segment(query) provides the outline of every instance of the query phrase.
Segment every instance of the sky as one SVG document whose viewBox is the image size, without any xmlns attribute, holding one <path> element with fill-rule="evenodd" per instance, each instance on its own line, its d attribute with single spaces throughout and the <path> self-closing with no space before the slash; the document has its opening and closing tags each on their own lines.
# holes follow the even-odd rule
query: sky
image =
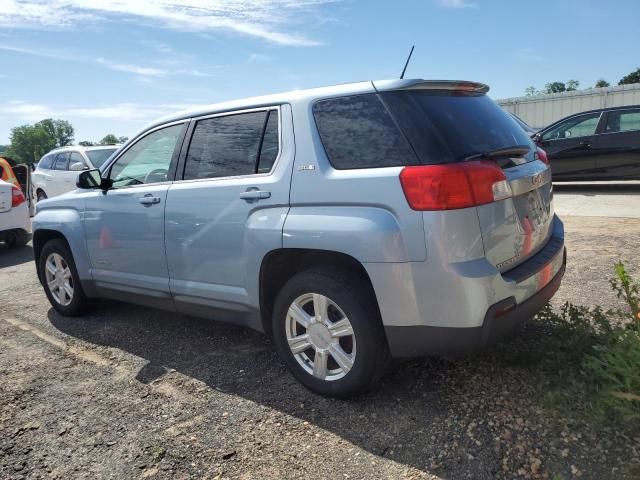
<svg viewBox="0 0 640 480">
<path fill-rule="evenodd" d="M 50 118 L 62 118 L 74 124 L 76 141 L 97 141 L 108 133 L 130 137 L 158 116 L 193 106 L 258 95 L 347 82 L 399 77 L 411 44 L 417 46 L 405 78 L 476 80 L 490 85 L 493 99 L 523 95 L 528 85 L 540 88 L 552 81 L 580 80 L 580 87 L 590 87 L 601 77 L 614 84 L 624 75 L 640 67 L 640 0 L 629 0 L 394 0 L 0 0 L 0 144 L 8 143 L 11 127 Z"/>
</svg>

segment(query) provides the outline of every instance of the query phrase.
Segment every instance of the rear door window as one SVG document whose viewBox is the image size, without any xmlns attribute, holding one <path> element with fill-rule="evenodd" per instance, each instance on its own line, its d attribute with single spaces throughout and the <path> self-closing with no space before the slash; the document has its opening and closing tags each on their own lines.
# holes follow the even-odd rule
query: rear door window
<svg viewBox="0 0 640 480">
<path fill-rule="evenodd" d="M 315 103 L 313 107 L 313 113 L 321 140 L 330 163 L 335 169 L 354 169 L 399 166 L 417 163 L 414 153 L 377 94 L 363 94 L 322 100 Z"/>
<path fill-rule="evenodd" d="M 266 172 L 270 171 L 277 156 L 279 148 L 277 133 L 278 115 L 276 110 L 234 114 L 210 118 L 197 121 L 192 137 L 186 159 L 184 175 L 185 180 L 239 176 Z"/>
<path fill-rule="evenodd" d="M 69 152 L 65 152 L 61 153 L 58 153 L 55 159 L 53 168 L 56 170 L 66 170 L 67 168 L 67 163 L 69 156 Z"/>
<path fill-rule="evenodd" d="M 53 161 L 55 158 L 55 154 L 53 155 L 47 155 L 43 157 L 40 161 L 37 166 L 38 169 L 51 169 L 52 167 Z"/>
<path fill-rule="evenodd" d="M 605 128 L 605 133 L 614 133 L 640 130 L 640 109 L 636 110 L 616 111 L 610 111 L 607 116 L 607 120 Z"/>
</svg>

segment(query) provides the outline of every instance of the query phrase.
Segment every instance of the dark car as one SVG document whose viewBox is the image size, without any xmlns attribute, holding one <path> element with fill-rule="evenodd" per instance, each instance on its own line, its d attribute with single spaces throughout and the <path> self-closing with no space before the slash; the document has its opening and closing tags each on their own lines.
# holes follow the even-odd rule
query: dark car
<svg viewBox="0 0 640 480">
<path fill-rule="evenodd" d="M 583 180 L 615 180 L 640 179 L 640 105 L 635 106 L 617 107 L 595 110 L 572 115 L 556 122 L 535 134 L 533 138 L 540 147 L 546 151 L 552 168 L 554 180 L 578 181 Z"/>
</svg>

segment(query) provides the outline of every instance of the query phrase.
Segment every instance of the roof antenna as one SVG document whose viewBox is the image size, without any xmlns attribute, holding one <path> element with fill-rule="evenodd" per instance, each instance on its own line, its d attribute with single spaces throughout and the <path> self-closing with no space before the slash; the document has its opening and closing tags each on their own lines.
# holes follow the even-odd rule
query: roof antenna
<svg viewBox="0 0 640 480">
<path fill-rule="evenodd" d="M 401 74 L 400 79 L 403 79 L 408 65 L 411 58 L 412 54 L 414 50 L 415 45 L 412 45 L 410 52 L 403 69 Z"/>
</svg>

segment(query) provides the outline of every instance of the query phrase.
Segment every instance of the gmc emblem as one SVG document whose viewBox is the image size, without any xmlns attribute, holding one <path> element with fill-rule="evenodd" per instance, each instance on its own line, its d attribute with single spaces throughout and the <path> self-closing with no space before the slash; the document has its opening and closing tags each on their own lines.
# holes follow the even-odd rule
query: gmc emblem
<svg viewBox="0 0 640 480">
<path fill-rule="evenodd" d="M 543 173 L 539 173 L 539 174 L 532 176 L 531 179 L 532 185 L 537 187 L 538 186 L 542 185 L 542 184 L 544 180 L 544 175 Z"/>
</svg>

